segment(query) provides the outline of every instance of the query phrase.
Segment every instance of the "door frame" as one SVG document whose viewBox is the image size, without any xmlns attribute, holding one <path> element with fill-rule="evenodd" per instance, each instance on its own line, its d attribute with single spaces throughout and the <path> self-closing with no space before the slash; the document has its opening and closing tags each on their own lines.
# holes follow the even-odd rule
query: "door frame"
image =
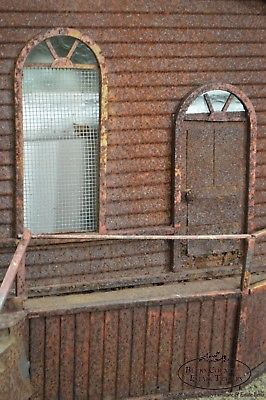
<svg viewBox="0 0 266 400">
<path fill-rule="evenodd" d="M 236 96 L 243 105 L 246 111 L 247 131 L 249 146 L 249 155 L 247 155 L 248 164 L 247 167 L 247 184 L 246 225 L 247 233 L 251 233 L 255 230 L 254 221 L 255 212 L 254 208 L 255 180 L 256 158 L 257 121 L 255 110 L 251 102 L 244 92 L 232 85 L 218 82 L 204 85 L 199 87 L 188 94 L 180 104 L 175 114 L 174 127 L 174 169 L 173 184 L 173 213 L 172 215 L 173 225 L 175 232 L 179 231 L 181 226 L 180 222 L 181 200 L 181 155 L 181 137 L 183 126 L 186 116 L 186 112 L 191 103 L 200 95 L 211 90 L 222 90 L 227 91 Z"/>
</svg>

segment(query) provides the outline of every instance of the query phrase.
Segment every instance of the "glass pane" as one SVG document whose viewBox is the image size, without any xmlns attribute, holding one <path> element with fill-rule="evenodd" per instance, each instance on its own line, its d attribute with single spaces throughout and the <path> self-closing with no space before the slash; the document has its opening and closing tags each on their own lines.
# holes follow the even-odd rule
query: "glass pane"
<svg viewBox="0 0 266 400">
<path fill-rule="evenodd" d="M 78 64 L 97 64 L 97 61 L 95 56 L 91 49 L 81 42 L 80 41 L 71 59 L 72 62 Z"/>
<path fill-rule="evenodd" d="M 245 109 L 243 105 L 240 101 L 236 96 L 233 96 L 233 100 L 232 98 L 231 102 L 228 107 L 227 112 L 241 112 L 245 111 Z"/>
<path fill-rule="evenodd" d="M 26 60 L 25 66 L 26 65 L 35 63 L 39 63 L 50 64 L 52 63 L 54 59 L 52 55 L 45 42 L 41 42 L 32 49 Z"/>
<path fill-rule="evenodd" d="M 56 36 L 50 38 L 51 43 L 54 48 L 56 53 L 57 53 L 58 57 L 66 57 L 72 46 L 76 40 L 74 37 L 68 36 Z"/>
<path fill-rule="evenodd" d="M 98 132 L 99 122 L 99 70 L 54 69 L 50 68 L 25 68 L 23 79 L 23 119 L 24 141 L 24 216 L 25 226 L 29 228 L 35 233 L 95 231 L 98 227 L 98 180 L 99 136 Z"/>
<path fill-rule="evenodd" d="M 221 90 L 214 90 L 212 91 L 208 91 L 207 94 L 209 95 L 214 111 L 222 111 L 222 109 L 226 101 L 230 94 L 229 92 Z"/>
<path fill-rule="evenodd" d="M 209 113 L 209 110 L 203 95 L 199 95 L 194 101 L 188 108 L 186 114 L 190 114 L 205 113 Z"/>
</svg>

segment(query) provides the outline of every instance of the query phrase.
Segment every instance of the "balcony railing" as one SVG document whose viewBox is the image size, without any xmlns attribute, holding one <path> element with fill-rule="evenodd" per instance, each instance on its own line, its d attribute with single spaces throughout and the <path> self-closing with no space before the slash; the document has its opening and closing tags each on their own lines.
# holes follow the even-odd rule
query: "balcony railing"
<svg viewBox="0 0 266 400">
<path fill-rule="evenodd" d="M 175 235 L 171 234 L 167 235 L 140 235 L 136 234 L 132 235 L 110 234 L 59 234 L 31 235 L 30 231 L 26 229 L 23 234 L 0 287 L 0 313 L 2 310 L 6 300 L 16 279 L 16 296 L 21 297 L 26 297 L 27 295 L 26 287 L 25 260 L 26 251 L 31 239 L 36 239 L 40 238 L 61 240 L 62 239 L 80 239 L 83 241 L 114 240 L 246 240 L 246 249 L 242 272 L 240 287 L 242 291 L 247 291 L 250 283 L 251 271 L 251 266 L 254 254 L 256 240 L 266 235 L 266 228 L 250 234 L 198 235 Z"/>
</svg>

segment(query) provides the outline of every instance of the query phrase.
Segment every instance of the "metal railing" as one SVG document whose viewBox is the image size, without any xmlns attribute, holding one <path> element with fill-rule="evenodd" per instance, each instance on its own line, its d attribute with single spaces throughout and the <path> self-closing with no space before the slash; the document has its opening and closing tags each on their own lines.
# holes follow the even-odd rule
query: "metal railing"
<svg viewBox="0 0 266 400">
<path fill-rule="evenodd" d="M 105 240 L 241 240 L 245 240 L 247 244 L 241 279 L 241 290 L 248 290 L 251 274 L 250 270 L 254 254 L 256 239 L 260 238 L 266 235 L 266 228 L 250 234 L 198 235 L 175 235 L 171 234 L 167 235 L 136 235 L 95 234 L 59 234 L 31 235 L 31 232 L 27 228 L 24 232 L 19 243 L 0 287 L 0 313 L 3 308 L 7 297 L 16 279 L 16 295 L 22 297 L 26 297 L 25 274 L 25 256 L 27 247 L 29 244 L 31 239 L 55 239 L 59 240 L 66 239 L 81 239 L 86 241 Z"/>
<path fill-rule="evenodd" d="M 31 238 L 31 234 L 29 230 L 25 229 L 22 238 L 19 243 L 5 275 L 2 283 L 0 287 L 0 312 L 2 311 L 6 300 L 13 285 L 16 279 L 16 296 L 23 297 L 26 295 L 25 278 L 25 258 L 26 250 Z"/>
</svg>

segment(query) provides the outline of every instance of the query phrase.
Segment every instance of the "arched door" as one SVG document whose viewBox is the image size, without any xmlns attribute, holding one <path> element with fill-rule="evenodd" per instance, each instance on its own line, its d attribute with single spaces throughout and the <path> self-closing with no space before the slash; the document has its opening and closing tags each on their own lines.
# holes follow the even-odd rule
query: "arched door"
<svg viewBox="0 0 266 400">
<path fill-rule="evenodd" d="M 249 119 L 247 110 L 238 97 L 226 90 L 217 89 L 204 92 L 194 99 L 183 114 L 183 119 L 178 128 L 178 148 L 180 152 L 180 164 L 179 172 L 181 176 L 179 191 L 181 192 L 179 210 L 180 232 L 187 235 L 218 234 L 235 234 L 247 232 L 248 212 L 247 201 L 249 182 L 249 166 L 250 150 Z M 220 255 L 220 263 L 238 262 L 242 255 L 242 241 L 230 240 L 188 240 L 181 249 L 182 259 L 194 259 L 198 256 Z"/>
</svg>

